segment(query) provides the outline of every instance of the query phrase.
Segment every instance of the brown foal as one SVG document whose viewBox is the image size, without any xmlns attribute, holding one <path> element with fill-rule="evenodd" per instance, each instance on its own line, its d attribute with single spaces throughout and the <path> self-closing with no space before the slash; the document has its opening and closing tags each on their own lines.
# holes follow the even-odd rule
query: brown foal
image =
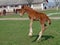
<svg viewBox="0 0 60 45">
<path fill-rule="evenodd" d="M 47 15 L 43 13 L 39 12 L 38 12 L 34 10 L 28 6 L 27 5 L 23 5 L 21 8 L 20 12 L 20 16 L 24 15 L 24 13 L 27 13 L 29 17 L 30 21 L 30 25 L 29 36 L 32 36 L 33 30 L 32 32 L 32 27 L 33 21 L 37 21 L 38 20 L 41 24 L 41 31 L 39 33 L 39 38 L 38 36 L 37 41 L 40 39 L 43 33 L 48 26 L 48 25 L 45 24 L 47 21 L 50 26 L 51 22 L 51 21 Z"/>
</svg>

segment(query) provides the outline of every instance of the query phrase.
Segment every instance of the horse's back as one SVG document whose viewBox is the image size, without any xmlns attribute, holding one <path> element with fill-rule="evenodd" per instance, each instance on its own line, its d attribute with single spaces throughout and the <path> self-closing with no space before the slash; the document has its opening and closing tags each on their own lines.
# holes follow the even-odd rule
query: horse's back
<svg viewBox="0 0 60 45">
<path fill-rule="evenodd" d="M 39 18 L 40 16 L 40 20 L 42 20 L 44 22 L 49 22 L 47 23 L 51 24 L 51 21 L 49 17 L 44 13 L 40 13 Z"/>
</svg>

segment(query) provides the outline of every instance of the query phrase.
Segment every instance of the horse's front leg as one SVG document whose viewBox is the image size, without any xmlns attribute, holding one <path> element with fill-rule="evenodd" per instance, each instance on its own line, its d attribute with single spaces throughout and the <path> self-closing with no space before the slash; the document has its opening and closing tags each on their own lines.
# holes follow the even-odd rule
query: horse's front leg
<svg viewBox="0 0 60 45">
<path fill-rule="evenodd" d="M 40 39 L 41 39 L 41 37 L 45 29 L 44 24 L 41 24 L 41 31 L 39 33 L 39 38 L 38 36 L 37 41 Z"/>
<path fill-rule="evenodd" d="M 29 36 L 32 36 L 33 30 L 32 32 L 32 28 L 33 20 L 31 18 L 30 23 L 30 25 Z"/>
</svg>

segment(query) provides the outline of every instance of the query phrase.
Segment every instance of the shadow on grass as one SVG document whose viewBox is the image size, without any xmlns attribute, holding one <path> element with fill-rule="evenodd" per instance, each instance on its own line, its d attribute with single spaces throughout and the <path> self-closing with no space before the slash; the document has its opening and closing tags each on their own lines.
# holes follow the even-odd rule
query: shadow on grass
<svg viewBox="0 0 60 45">
<path fill-rule="evenodd" d="M 50 39 L 51 39 L 55 38 L 51 35 L 42 35 L 42 36 L 40 40 L 42 41 Z M 31 37 L 37 37 L 31 42 L 35 42 L 39 36 L 40 35 L 34 35 Z"/>
</svg>

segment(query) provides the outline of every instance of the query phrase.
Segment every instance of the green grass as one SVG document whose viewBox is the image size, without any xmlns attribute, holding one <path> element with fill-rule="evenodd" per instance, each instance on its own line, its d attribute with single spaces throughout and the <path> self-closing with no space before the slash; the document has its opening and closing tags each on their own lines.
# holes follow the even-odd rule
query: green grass
<svg viewBox="0 0 60 45">
<path fill-rule="evenodd" d="M 51 10 L 53 9 L 49 10 L 41 11 L 47 14 L 49 13 L 53 13 L 60 12 L 60 8 L 59 10 Z"/>
<path fill-rule="evenodd" d="M 53 13 L 59 13 L 60 12 L 60 8 L 59 10 L 47 10 L 41 12 L 48 14 Z M 60 17 L 60 14 L 53 14 L 49 17 Z"/>
<path fill-rule="evenodd" d="M 5 22 L 4 20 L 2 21 L 1 19 L 0 24 L 0 45 L 60 45 L 60 20 L 52 20 L 52 22 L 51 26 L 47 27 L 49 28 L 44 32 L 42 39 L 41 37 L 41 41 L 37 42 L 32 42 L 36 37 L 36 36 L 40 30 L 41 30 L 40 25 L 41 24 L 37 21 L 38 22 L 34 22 L 33 27 L 33 31 L 34 31 L 33 35 L 36 35 L 32 37 L 33 38 L 28 37 L 29 27 L 29 21 L 27 20 L 22 21 L 21 19 L 21 21 L 17 20 L 18 21 L 13 21 L 9 20 L 11 21 L 6 20 Z"/>
<path fill-rule="evenodd" d="M 0 16 L 0 18 L 21 18 L 21 16 L 18 14 L 8 14 L 5 16 Z M 24 16 L 22 16 L 22 18 L 28 17 L 27 14 L 24 14 Z"/>
<path fill-rule="evenodd" d="M 60 17 L 60 14 L 54 14 L 49 17 Z"/>
</svg>

